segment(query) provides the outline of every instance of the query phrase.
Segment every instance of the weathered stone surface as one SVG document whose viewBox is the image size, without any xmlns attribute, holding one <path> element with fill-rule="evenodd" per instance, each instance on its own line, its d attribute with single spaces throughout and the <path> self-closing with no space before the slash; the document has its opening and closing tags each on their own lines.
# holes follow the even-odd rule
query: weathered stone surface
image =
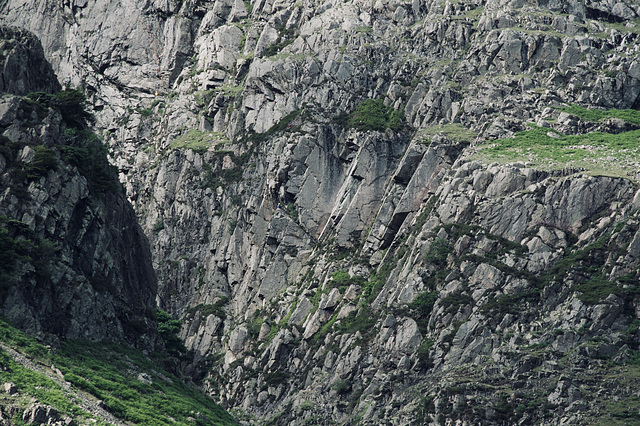
<svg viewBox="0 0 640 426">
<path fill-rule="evenodd" d="M 489 0 L 481 2 L 326 2 L 312 5 L 291 0 L 254 2 L 249 13 L 245 2 L 146 2 L 136 17 L 111 0 L 88 0 L 57 8 L 44 7 L 28 19 L 19 11 L 23 2 L 8 0 L 0 8 L 2 19 L 36 30 L 62 82 L 86 87 L 96 118 L 142 226 L 151 243 L 160 286 L 158 303 L 185 322 L 181 333 L 196 362 L 216 353 L 226 354 L 208 378 L 220 384 L 214 397 L 252 418 L 284 424 L 325 423 L 406 424 L 417 421 L 419 414 L 451 423 L 594 424 L 595 403 L 586 405 L 580 386 L 596 382 L 604 362 L 621 363 L 630 356 L 621 348 L 638 337 L 628 330 L 640 305 L 633 294 L 640 254 L 640 198 L 631 179 L 583 175 L 575 166 L 560 171 L 532 164 L 525 148 L 516 162 L 488 164 L 476 155 L 480 143 L 511 137 L 534 122 L 551 138 L 595 132 L 621 133 L 635 129 L 635 125 L 613 117 L 595 123 L 556 108 L 574 104 L 596 109 L 637 108 L 640 80 L 635 18 L 640 10 L 634 2 Z M 53 188 L 34 181 L 27 191 L 48 214 L 25 213 L 20 217 L 39 229 L 54 230 L 68 225 L 60 213 L 86 199 L 82 181 L 61 180 L 60 202 L 51 202 Z M 381 99 L 403 123 L 378 130 L 353 129 L 348 116 L 366 99 Z M 19 142 L 34 136 L 16 125 L 15 99 L 0 99 L 0 120 L 5 138 Z M 535 395 L 556 406 L 553 421 L 527 409 L 532 401 L 521 395 Z M 348 280 L 327 292 L 324 286 L 335 271 L 350 271 Z M 616 295 L 596 296 L 588 291 L 593 284 L 610 283 Z M 608 386 L 597 399 L 626 398 L 623 387 Z M 80 284 L 75 291 L 86 300 L 98 300 L 90 285 Z M 216 315 L 189 314 L 199 305 L 216 305 Z M 36 151 L 23 150 L 22 164 L 32 164 Z M 509 397 L 503 401 L 493 392 L 497 382 Z M 2 199 L 12 204 L 11 191 L 2 190 Z M 564 368 L 571 381 L 559 377 Z"/>
<path fill-rule="evenodd" d="M 12 395 L 16 393 L 17 393 L 17 389 L 14 383 L 10 382 L 8 382 L 4 384 L 4 390 L 8 395 Z"/>
</svg>

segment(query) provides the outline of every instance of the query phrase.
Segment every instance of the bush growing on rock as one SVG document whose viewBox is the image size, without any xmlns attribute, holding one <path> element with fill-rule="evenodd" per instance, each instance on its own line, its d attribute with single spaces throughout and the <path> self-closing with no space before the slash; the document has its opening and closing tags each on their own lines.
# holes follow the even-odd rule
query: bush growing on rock
<svg viewBox="0 0 640 426">
<path fill-rule="evenodd" d="M 357 106 L 355 110 L 350 116 L 348 121 L 348 125 L 358 130 L 365 131 L 373 130 L 382 131 L 389 129 L 398 131 L 404 126 L 403 112 L 384 105 L 384 99 L 367 99 Z"/>
</svg>

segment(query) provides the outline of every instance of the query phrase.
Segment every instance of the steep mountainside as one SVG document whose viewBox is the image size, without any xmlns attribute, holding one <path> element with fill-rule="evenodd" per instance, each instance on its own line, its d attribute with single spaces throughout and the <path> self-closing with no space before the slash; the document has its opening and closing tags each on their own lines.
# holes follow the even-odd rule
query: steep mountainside
<svg viewBox="0 0 640 426">
<path fill-rule="evenodd" d="M 639 187 L 640 8 L 634 1 L 325 1 L 133 1 L 88 0 L 54 3 L 43 0 L 7 0 L 0 8 L 5 20 L 33 30 L 40 38 L 61 83 L 81 86 L 86 92 L 139 220 L 151 244 L 161 306 L 184 320 L 182 335 L 193 356 L 189 369 L 211 395 L 251 423 L 298 424 L 417 424 L 458 419 L 467 424 L 608 424 L 638 422 L 640 202 Z"/>
<path fill-rule="evenodd" d="M 0 304 L 3 315 L 19 327 L 47 339 L 67 338 L 106 339 L 125 341 L 152 349 L 158 341 L 154 317 L 157 285 L 148 244 L 117 178 L 117 170 L 108 163 L 105 147 L 84 123 L 88 115 L 83 111 L 81 91 L 61 90 L 35 36 L 12 27 L 0 27 L 3 49 L 0 54 L 5 59 L 0 75 L 5 90 L 0 101 L 0 246 L 2 253 L 0 267 Z"/>
</svg>

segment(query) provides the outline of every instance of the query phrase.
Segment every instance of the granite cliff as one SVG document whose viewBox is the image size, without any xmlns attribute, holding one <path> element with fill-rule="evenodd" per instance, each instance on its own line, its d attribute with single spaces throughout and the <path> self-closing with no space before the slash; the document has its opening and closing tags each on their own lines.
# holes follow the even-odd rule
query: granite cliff
<svg viewBox="0 0 640 426">
<path fill-rule="evenodd" d="M 184 368 L 213 397 L 248 423 L 299 424 L 418 424 L 459 421 L 463 424 L 587 424 L 637 421 L 640 407 L 637 401 L 640 230 L 638 180 L 640 7 L 633 1 L 301 1 L 146 1 L 74 0 L 56 4 L 42 0 L 6 0 L 0 8 L 4 21 L 29 29 L 39 37 L 61 84 L 83 89 L 144 233 L 150 242 L 160 306 L 183 320 L 181 335 L 191 355 Z"/>
</svg>

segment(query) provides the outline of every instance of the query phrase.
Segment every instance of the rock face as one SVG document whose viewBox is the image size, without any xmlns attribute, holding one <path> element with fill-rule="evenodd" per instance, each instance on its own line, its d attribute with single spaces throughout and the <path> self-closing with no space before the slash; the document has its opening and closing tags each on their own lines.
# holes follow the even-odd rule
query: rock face
<svg viewBox="0 0 640 426">
<path fill-rule="evenodd" d="M 630 371 L 637 372 L 640 196 L 637 191 L 637 157 L 629 150 L 626 173 L 582 173 L 587 165 L 569 162 L 563 167 L 533 162 L 533 140 L 515 158 L 483 158 L 482 143 L 512 137 L 529 128 L 552 140 L 568 135 L 633 134 L 638 125 L 633 112 L 601 120 L 558 108 L 576 104 L 594 109 L 631 109 L 639 107 L 638 5 L 631 1 L 437 1 L 345 2 L 133 1 L 86 0 L 57 7 L 35 1 L 26 9 L 43 12 L 33 20 L 17 0 L 7 0 L 0 8 L 3 19 L 35 31 L 61 80 L 84 87 L 139 220 L 151 244 L 161 306 L 184 320 L 182 335 L 194 358 L 188 367 L 212 396 L 247 416 L 279 424 L 323 423 L 408 424 L 447 422 L 466 424 L 589 424 L 606 417 L 622 418 L 638 411 Z M 570 149 L 589 151 L 580 139 Z"/>
<path fill-rule="evenodd" d="M 14 27 L 1 26 L 0 31 L 0 38 L 2 42 L 0 48 L 1 68 L 0 92 L 11 93 L 17 95 L 25 95 L 32 92 L 41 91 L 52 93 L 60 90 L 61 88 L 54 74 L 51 66 L 44 56 L 42 46 L 37 38 L 30 32 Z"/>
<path fill-rule="evenodd" d="M 0 101 L 0 234 L 3 258 L 0 273 L 0 305 L 3 315 L 19 327 L 48 339 L 62 338 L 103 339 L 126 341 L 147 347 L 154 347 L 157 341 L 154 323 L 156 284 L 148 243 L 137 222 L 134 212 L 117 180 L 117 173 L 108 163 L 105 151 L 95 135 L 79 124 L 81 107 L 73 92 L 46 93 L 59 88 L 58 82 L 41 73 L 35 81 L 28 73 L 51 68 L 42 55 L 42 49 L 32 34 L 0 26 L 0 34 L 8 36 L 1 43 L 11 47 L 0 80 L 8 83 Z M 38 93 L 30 98 L 18 96 L 28 90 Z M 35 65 L 32 70 L 17 69 L 18 64 Z"/>
</svg>

